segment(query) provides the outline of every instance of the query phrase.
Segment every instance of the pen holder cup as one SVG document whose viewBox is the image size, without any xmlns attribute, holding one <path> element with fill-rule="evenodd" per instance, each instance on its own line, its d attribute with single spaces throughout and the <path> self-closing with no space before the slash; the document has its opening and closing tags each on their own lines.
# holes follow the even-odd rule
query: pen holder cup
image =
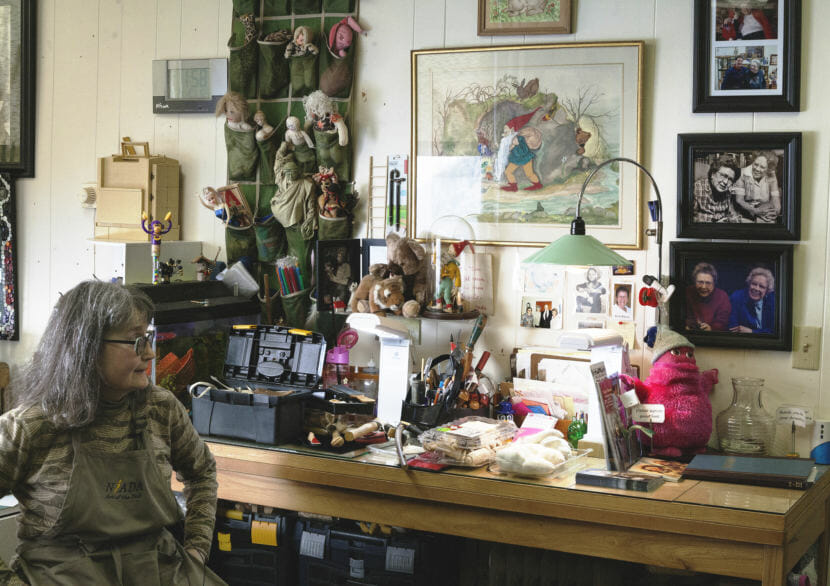
<svg viewBox="0 0 830 586">
<path fill-rule="evenodd" d="M 403 402 L 401 416 L 401 420 L 423 428 L 431 428 L 443 423 L 449 422 L 452 418 L 443 404 L 429 405 L 427 406 Z"/>
<path fill-rule="evenodd" d="M 489 406 L 478 409 L 447 408 L 441 404 L 427 406 L 403 402 L 401 416 L 401 420 L 415 425 L 419 427 L 431 428 L 458 419 L 470 416 L 491 417 Z"/>
</svg>

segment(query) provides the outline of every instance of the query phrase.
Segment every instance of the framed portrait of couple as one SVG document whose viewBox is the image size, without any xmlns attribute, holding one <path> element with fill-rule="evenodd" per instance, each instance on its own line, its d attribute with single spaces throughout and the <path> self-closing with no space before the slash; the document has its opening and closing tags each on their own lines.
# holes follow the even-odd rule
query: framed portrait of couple
<svg viewBox="0 0 830 586">
<path fill-rule="evenodd" d="M 755 244 L 739 247 L 729 246 L 722 243 L 672 242 L 670 249 L 670 274 L 676 289 L 671 305 L 670 318 L 671 327 L 685 336 L 696 345 L 790 351 L 792 344 L 792 311 L 793 245 L 780 243 Z"/>
<path fill-rule="evenodd" d="M 750 240 L 800 240 L 801 148 L 803 135 L 793 132 L 775 133 L 678 134 L 678 195 L 677 236 L 683 238 L 735 239 Z"/>
<path fill-rule="evenodd" d="M 801 0 L 695 0 L 693 96 L 693 112 L 704 112 L 800 111 Z"/>
</svg>

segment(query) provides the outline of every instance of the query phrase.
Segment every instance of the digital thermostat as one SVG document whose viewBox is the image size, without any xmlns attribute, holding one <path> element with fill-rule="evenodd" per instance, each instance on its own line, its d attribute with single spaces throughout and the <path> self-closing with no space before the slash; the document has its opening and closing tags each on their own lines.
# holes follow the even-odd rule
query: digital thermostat
<svg viewBox="0 0 830 586">
<path fill-rule="evenodd" d="M 205 59 L 153 60 L 152 86 L 153 90 L 153 113 L 158 114 L 201 113 L 213 113 L 219 100 L 227 92 L 227 60 L 222 58 Z"/>
</svg>

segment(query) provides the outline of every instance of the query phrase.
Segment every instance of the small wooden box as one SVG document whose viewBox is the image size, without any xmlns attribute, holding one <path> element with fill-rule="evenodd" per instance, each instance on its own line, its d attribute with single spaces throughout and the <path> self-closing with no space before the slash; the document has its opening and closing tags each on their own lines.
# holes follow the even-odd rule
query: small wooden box
<svg viewBox="0 0 830 586">
<path fill-rule="evenodd" d="M 150 155 L 148 143 L 122 142 L 122 154 L 99 158 L 97 174 L 98 191 L 96 197 L 95 239 L 146 242 L 151 238 L 141 227 L 142 212 L 146 212 L 152 219 L 162 220 L 169 210 L 171 214 L 172 229 L 162 237 L 166 240 L 179 240 L 181 207 L 179 172 L 179 161 L 160 155 Z M 143 146 L 143 154 L 136 154 L 135 146 Z"/>
</svg>

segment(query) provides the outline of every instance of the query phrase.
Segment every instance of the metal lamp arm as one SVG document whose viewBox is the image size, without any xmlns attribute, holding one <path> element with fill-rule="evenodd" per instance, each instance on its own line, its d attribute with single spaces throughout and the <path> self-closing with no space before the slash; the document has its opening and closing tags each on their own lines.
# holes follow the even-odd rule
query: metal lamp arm
<svg viewBox="0 0 830 586">
<path fill-rule="evenodd" d="M 662 261 L 662 226 L 663 222 L 662 213 L 662 200 L 659 189 L 656 182 L 649 171 L 642 165 L 633 159 L 622 157 L 616 157 L 604 161 L 591 171 L 584 181 L 579 193 L 576 212 L 576 216 L 581 219 L 581 205 L 586 188 L 596 173 L 603 167 L 614 162 L 625 162 L 633 164 L 641 170 L 650 180 L 657 199 L 656 213 L 654 219 L 657 225 L 655 234 L 658 251 L 658 279 L 660 278 Z"/>
</svg>

